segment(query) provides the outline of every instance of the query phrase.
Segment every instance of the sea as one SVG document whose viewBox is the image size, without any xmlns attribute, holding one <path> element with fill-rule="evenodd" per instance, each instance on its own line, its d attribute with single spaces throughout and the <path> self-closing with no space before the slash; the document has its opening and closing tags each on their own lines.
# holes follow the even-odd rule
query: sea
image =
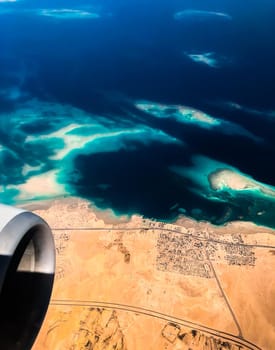
<svg viewBox="0 0 275 350">
<path fill-rule="evenodd" d="M 87 199 L 99 209 L 111 209 L 117 216 L 137 214 L 157 220 L 172 221 L 183 215 L 217 225 L 223 225 L 234 220 L 248 221 L 274 228 L 275 220 L 275 5 L 274 0 L 157 0 L 42 0 L 0 0 L 0 201 L 13 205 L 45 199 L 75 196 Z"/>
</svg>

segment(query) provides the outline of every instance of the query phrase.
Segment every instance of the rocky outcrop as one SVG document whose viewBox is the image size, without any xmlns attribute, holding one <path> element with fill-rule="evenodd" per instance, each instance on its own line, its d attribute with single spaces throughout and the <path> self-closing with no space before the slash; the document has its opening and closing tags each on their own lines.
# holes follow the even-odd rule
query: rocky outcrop
<svg viewBox="0 0 275 350">
<path fill-rule="evenodd" d="M 79 327 L 78 331 L 74 335 L 73 344 L 70 348 L 70 350 L 127 350 L 125 342 L 124 336 L 120 327 L 116 312 L 115 310 L 108 310 L 100 308 L 90 308 L 85 310 L 85 314 L 79 323 Z"/>
</svg>

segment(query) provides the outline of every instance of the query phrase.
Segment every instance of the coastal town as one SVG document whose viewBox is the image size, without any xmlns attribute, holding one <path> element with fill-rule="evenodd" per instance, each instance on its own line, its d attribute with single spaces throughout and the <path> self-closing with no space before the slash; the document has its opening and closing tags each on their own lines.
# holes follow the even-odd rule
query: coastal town
<svg viewBox="0 0 275 350">
<path fill-rule="evenodd" d="M 197 222 L 183 216 L 175 223 L 166 223 L 135 216 L 117 219 L 109 212 L 102 213 L 91 207 L 88 202 L 78 199 L 54 201 L 35 211 L 51 225 L 55 239 L 57 262 L 54 289 L 47 316 L 39 336 L 34 346 L 34 350 L 61 349 L 79 349 L 83 350 L 98 349 L 141 349 L 146 345 L 148 349 L 219 350 L 256 350 L 270 348 L 271 342 L 275 341 L 272 329 L 272 316 L 269 308 L 264 310 L 263 305 L 274 303 L 274 286 L 268 282 L 273 273 L 274 264 L 275 238 L 273 230 L 248 223 L 236 222 L 226 226 L 213 226 L 207 223 Z M 257 327 L 250 319 L 258 317 Z"/>
</svg>

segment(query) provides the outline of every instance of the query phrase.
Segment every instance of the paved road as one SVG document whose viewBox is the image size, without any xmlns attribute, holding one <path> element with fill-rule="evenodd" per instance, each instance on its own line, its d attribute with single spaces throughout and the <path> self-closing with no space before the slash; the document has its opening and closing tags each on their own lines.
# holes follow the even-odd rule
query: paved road
<svg viewBox="0 0 275 350">
<path fill-rule="evenodd" d="M 258 346 L 244 339 L 226 332 L 218 331 L 209 327 L 203 326 L 197 323 L 192 322 L 169 315 L 145 308 L 140 307 L 136 307 L 131 305 L 114 303 L 110 302 L 104 302 L 92 300 L 80 300 L 58 299 L 52 299 L 50 305 L 57 306 L 66 306 L 89 307 L 93 307 L 97 308 L 99 307 L 107 309 L 113 309 L 137 313 L 152 317 L 169 322 L 175 323 L 189 328 L 198 330 L 210 335 L 230 341 L 237 345 L 245 347 L 251 350 L 261 350 Z"/>
<path fill-rule="evenodd" d="M 141 308 L 137 308 L 127 305 L 107 303 L 101 303 L 102 307 L 106 307 L 106 305 L 113 305 L 113 308 L 119 308 L 128 311 L 140 310 L 139 312 L 153 317 L 157 317 L 171 322 L 175 322 L 190 327 L 194 326 L 198 329 L 216 336 L 221 336 L 226 339 L 231 339 L 240 344 L 244 345 L 250 349 L 261 349 L 254 344 L 243 339 L 242 330 L 235 314 L 223 289 L 214 267 L 208 256 L 208 259 L 218 286 L 236 326 L 238 330 L 238 335 L 237 337 L 231 334 L 219 331 L 194 323 L 150 310 Z M 194 234 L 187 234 L 177 229 L 153 227 L 141 227 L 137 228 L 125 227 L 112 228 L 101 227 L 97 228 L 93 227 L 67 227 L 63 228 L 52 228 L 53 231 L 65 231 L 63 230 L 72 231 L 127 231 L 154 230 L 162 232 L 167 232 L 179 234 L 184 237 L 198 240 L 226 245 L 231 245 L 248 247 L 253 248 L 275 249 L 275 246 L 258 244 L 235 243 L 216 239 L 202 237 Z M 68 305 L 66 304 L 78 306 L 92 306 L 97 305 L 98 302 L 94 301 L 90 302 L 57 300 L 53 300 L 52 305 Z"/>
<path fill-rule="evenodd" d="M 232 244 L 237 246 L 241 246 L 254 248 L 258 248 L 275 249 L 275 246 L 270 245 L 252 244 L 230 242 L 226 241 L 209 238 L 206 238 L 192 234 L 187 234 L 175 229 L 156 228 L 150 227 L 151 228 L 146 227 L 128 228 L 106 228 L 101 227 L 97 228 L 93 227 L 81 227 L 77 228 L 73 227 L 57 228 L 51 227 L 52 231 L 62 231 L 66 230 L 75 231 L 133 231 L 146 230 L 144 231 L 153 230 L 168 232 L 171 232 L 179 234 L 188 238 L 192 237 L 191 238 L 203 241 L 212 242 L 221 244 L 226 245 L 230 245 Z"/>
</svg>

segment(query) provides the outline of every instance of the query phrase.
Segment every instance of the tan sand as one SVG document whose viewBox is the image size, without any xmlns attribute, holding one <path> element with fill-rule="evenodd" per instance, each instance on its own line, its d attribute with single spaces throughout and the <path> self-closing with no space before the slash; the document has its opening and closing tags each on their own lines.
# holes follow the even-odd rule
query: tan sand
<svg viewBox="0 0 275 350">
<path fill-rule="evenodd" d="M 90 206 L 88 202 L 77 198 L 51 201 L 36 210 L 53 228 L 56 243 L 57 261 L 55 284 L 51 302 L 47 316 L 33 350 L 114 349 L 138 350 L 143 349 L 223 350 L 255 349 L 272 350 L 275 343 L 275 319 L 274 315 L 275 285 L 274 271 L 275 265 L 275 236 L 273 230 L 248 223 L 238 222 L 222 227 L 217 227 L 183 217 L 173 224 L 166 224 L 136 216 L 116 221 L 111 211 L 101 212 Z"/>
<path fill-rule="evenodd" d="M 210 181 L 212 188 L 218 190 L 224 187 L 235 190 L 258 190 L 264 194 L 275 198 L 275 189 L 270 186 L 264 185 L 254 180 L 247 176 L 240 174 L 228 169 L 222 169 L 224 170 L 219 170 L 214 173 L 210 176 Z"/>
</svg>

